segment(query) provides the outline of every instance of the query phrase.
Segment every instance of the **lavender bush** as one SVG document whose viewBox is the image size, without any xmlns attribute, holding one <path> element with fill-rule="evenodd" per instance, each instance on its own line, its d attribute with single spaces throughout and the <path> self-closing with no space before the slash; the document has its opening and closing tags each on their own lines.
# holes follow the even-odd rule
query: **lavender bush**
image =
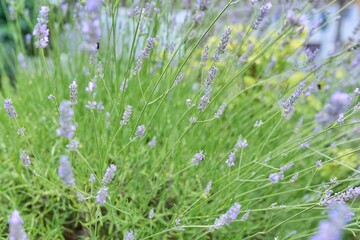
<svg viewBox="0 0 360 240">
<path fill-rule="evenodd" d="M 337 20 L 338 15 L 328 15 L 327 10 L 337 1 L 218 1 L 214 0 L 182 1 L 123 1 L 97 0 L 75 1 L 42 1 L 35 12 L 27 12 L 23 1 L 0 0 L 0 6 L 11 6 L 11 18 L 9 24 L 16 47 L 7 53 L 0 44 L 0 63 L 16 58 L 16 89 L 9 86 L 7 77 L 3 77 L 0 100 L 4 107 L 0 109 L 0 202 L 0 233 L 2 238 L 19 239 L 312 239 L 320 240 L 359 239 L 360 149 L 359 28 L 353 30 L 353 36 L 324 57 L 308 43 L 311 37 L 329 23 Z M 27 24 L 34 29 L 24 38 L 18 24 Z M 356 1 L 348 1 L 337 14 L 347 10 Z M 317 21 L 319 14 L 326 16 L 325 21 Z"/>
</svg>

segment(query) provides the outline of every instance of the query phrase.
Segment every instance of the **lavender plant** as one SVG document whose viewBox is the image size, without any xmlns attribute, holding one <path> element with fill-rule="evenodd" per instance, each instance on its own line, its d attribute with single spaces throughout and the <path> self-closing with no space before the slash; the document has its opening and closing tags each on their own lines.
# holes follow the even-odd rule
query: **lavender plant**
<svg viewBox="0 0 360 240">
<path fill-rule="evenodd" d="M 23 0 L 16 1 L 0 0 L 0 6 L 5 6 L 14 47 L 10 52 L 0 45 L 0 74 L 6 63 L 14 62 L 16 85 L 11 86 L 6 75 L 1 73 L 0 110 L 0 234 L 2 238 L 19 239 L 324 239 L 360 239 L 359 214 L 360 177 L 359 74 L 359 31 L 354 30 L 352 38 L 340 44 L 331 52 L 311 48 L 311 37 L 338 17 L 327 13 L 337 1 L 208 1 L 110 1 L 106 0 L 64 1 L 44 1 L 34 4 L 34 10 L 26 10 Z M 353 0 L 339 8 L 338 15 L 351 8 Z M 18 27 L 24 23 L 32 30 L 25 33 Z M 319 14 L 326 15 L 326 22 L 317 22 Z M 33 41 L 23 34 L 33 34 Z"/>
</svg>

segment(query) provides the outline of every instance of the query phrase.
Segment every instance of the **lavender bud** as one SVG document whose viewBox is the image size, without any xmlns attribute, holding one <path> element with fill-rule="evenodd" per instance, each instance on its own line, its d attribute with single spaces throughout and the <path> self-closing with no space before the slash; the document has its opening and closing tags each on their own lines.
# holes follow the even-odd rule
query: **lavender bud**
<svg viewBox="0 0 360 240">
<path fill-rule="evenodd" d="M 219 62 L 220 60 L 220 55 L 222 55 L 224 53 L 227 46 L 230 40 L 230 35 L 232 30 L 231 28 L 227 28 L 225 32 L 223 34 L 221 38 L 221 41 L 218 46 L 215 53 L 212 57 L 212 60 L 216 62 Z"/>
<path fill-rule="evenodd" d="M 282 171 L 278 172 L 280 173 L 273 173 L 269 175 L 269 180 L 273 183 L 275 184 L 279 181 L 284 178 L 284 175 Z"/>
<path fill-rule="evenodd" d="M 215 118 L 219 119 L 223 114 L 227 105 L 226 103 L 222 103 L 222 104 L 214 115 L 214 119 Z"/>
<path fill-rule="evenodd" d="M 240 221 L 244 222 L 249 218 L 250 210 L 247 210 L 242 217 Z"/>
<path fill-rule="evenodd" d="M 27 167 L 31 164 L 30 158 L 28 154 L 27 154 L 25 150 L 22 150 L 22 153 L 20 154 L 20 158 L 24 166 Z"/>
<path fill-rule="evenodd" d="M 255 19 L 252 25 L 252 27 L 254 30 L 258 29 L 258 28 L 262 21 L 264 17 L 268 14 L 272 7 L 272 5 L 271 3 L 267 3 L 263 5 L 260 8 L 260 10 Z"/>
<path fill-rule="evenodd" d="M 215 220 L 214 224 L 214 228 L 216 229 L 220 229 L 222 226 L 227 225 L 228 225 L 236 219 L 240 211 L 241 207 L 241 206 L 239 203 L 235 203 L 227 212 Z"/>
<path fill-rule="evenodd" d="M 174 83 L 175 86 L 179 84 L 180 84 L 183 79 L 184 75 L 183 73 L 180 73 L 177 77 Z"/>
<path fill-rule="evenodd" d="M 54 100 L 55 98 L 56 97 L 52 94 L 51 93 L 48 97 L 49 100 Z"/>
<path fill-rule="evenodd" d="M 292 162 L 290 162 L 281 167 L 280 168 L 281 171 L 285 171 L 289 169 L 294 166 L 294 163 Z"/>
<path fill-rule="evenodd" d="M 157 39 L 149 37 L 147 40 L 147 43 L 145 49 L 142 50 L 140 55 L 137 59 L 135 68 L 134 73 L 135 76 L 138 73 L 142 66 L 143 59 L 148 59 L 150 56 L 150 51 L 154 48 L 155 40 Z"/>
<path fill-rule="evenodd" d="M 28 239 L 27 235 L 24 230 L 23 225 L 23 221 L 18 211 L 16 210 L 14 210 L 11 215 L 9 219 L 9 240 L 26 240 Z"/>
<path fill-rule="evenodd" d="M 297 172 L 291 177 L 290 182 L 294 182 L 298 179 L 299 175 L 299 173 Z"/>
<path fill-rule="evenodd" d="M 23 127 L 22 127 L 20 128 L 19 128 L 17 133 L 18 133 L 19 136 L 24 136 L 25 130 L 27 130 Z"/>
<path fill-rule="evenodd" d="M 134 232 L 131 230 L 127 232 L 123 239 L 124 240 L 135 240 Z"/>
<path fill-rule="evenodd" d="M 70 161 L 69 162 L 69 157 L 65 155 L 64 155 L 60 157 L 60 166 L 58 170 L 58 173 L 62 181 L 65 185 L 74 186 L 75 184 L 75 179 L 74 179 Z"/>
<path fill-rule="evenodd" d="M 69 144 L 66 145 L 66 148 L 70 151 L 76 151 L 78 148 L 80 143 L 79 141 L 75 139 L 71 139 Z"/>
<path fill-rule="evenodd" d="M 205 155 L 203 154 L 203 150 L 200 151 L 194 155 L 193 159 L 192 160 L 192 161 L 196 166 L 200 163 L 199 162 L 204 160 L 205 159 Z"/>
<path fill-rule="evenodd" d="M 204 191 L 204 194 L 207 195 L 210 193 L 212 186 L 212 180 L 210 180 L 207 185 Z"/>
<path fill-rule="evenodd" d="M 318 160 L 317 162 L 316 160 L 316 166 L 319 168 L 323 166 L 322 160 Z"/>
<path fill-rule="evenodd" d="M 231 167 L 235 165 L 234 161 L 235 159 L 235 153 L 231 152 L 229 155 L 227 161 L 226 159 L 226 163 L 228 167 Z"/>
<path fill-rule="evenodd" d="M 73 81 L 69 86 L 70 92 L 70 100 L 71 104 L 76 104 L 78 101 L 77 96 L 78 92 L 77 90 L 78 86 L 76 82 L 77 81 Z"/>
<path fill-rule="evenodd" d="M 60 103 L 60 104 L 59 110 L 60 116 L 59 122 L 60 128 L 57 129 L 56 132 L 58 136 L 62 136 L 67 138 L 69 139 L 73 138 L 73 137 L 75 133 L 76 127 L 72 124 L 74 112 L 71 107 L 71 103 L 68 101 L 64 101 Z"/>
<path fill-rule="evenodd" d="M 142 137 L 145 132 L 146 129 L 144 125 L 142 125 L 138 126 L 138 127 L 135 134 L 136 134 L 137 137 Z"/>
<path fill-rule="evenodd" d="M 108 196 L 108 187 L 104 186 L 102 187 L 101 187 L 97 193 L 96 200 L 96 202 L 100 204 L 101 205 L 105 204 L 106 203 L 106 199 Z"/>
<path fill-rule="evenodd" d="M 125 110 L 121 121 L 120 120 L 120 125 L 123 126 L 127 124 L 130 120 L 130 118 L 132 113 L 133 107 L 129 105 L 128 105 Z"/>
<path fill-rule="evenodd" d="M 84 195 L 79 192 L 77 192 L 77 196 L 79 201 L 81 201 L 81 202 L 86 200 L 87 199 L 83 196 Z"/>
<path fill-rule="evenodd" d="M 87 0 L 86 3 L 84 11 L 83 10 L 84 15 L 82 16 L 81 29 L 83 35 L 84 41 L 81 46 L 82 49 L 91 53 L 91 54 L 95 54 L 97 51 L 97 43 L 99 42 L 101 33 L 100 22 L 100 17 L 99 17 L 102 4 L 102 0 Z"/>
<path fill-rule="evenodd" d="M 16 112 L 11 99 L 7 98 L 4 101 L 4 109 L 5 109 L 7 113 L 9 118 L 17 118 L 18 116 L 17 112 Z"/>
<path fill-rule="evenodd" d="M 95 182 L 96 179 L 94 174 L 91 174 L 89 178 L 89 182 L 91 183 Z"/>
<path fill-rule="evenodd" d="M 342 113 L 340 113 L 337 121 L 339 124 L 343 124 L 344 122 L 344 114 Z"/>
<path fill-rule="evenodd" d="M 96 90 L 97 86 L 95 82 L 94 81 L 90 81 L 88 84 L 88 85 L 85 89 L 86 92 L 94 92 Z"/>
<path fill-rule="evenodd" d="M 240 135 L 234 148 L 235 152 L 237 152 L 239 149 L 244 148 L 248 146 L 247 140 Z"/>
<path fill-rule="evenodd" d="M 103 111 L 104 109 L 104 107 L 102 101 L 100 101 L 98 102 L 96 107 L 99 112 Z"/>
<path fill-rule="evenodd" d="M 114 177 L 115 175 L 115 173 L 117 169 L 116 165 L 112 164 L 107 168 L 107 169 L 102 180 L 102 183 L 105 184 L 110 183 Z"/>
<path fill-rule="evenodd" d="M 156 136 L 154 136 L 150 142 L 147 144 L 151 147 L 149 148 L 154 148 L 156 145 Z"/>
<path fill-rule="evenodd" d="M 88 101 L 88 102 L 85 106 L 86 108 L 92 110 L 96 109 L 97 105 L 97 102 L 95 101 Z"/>
<path fill-rule="evenodd" d="M 38 21 L 34 28 L 33 33 L 33 37 L 34 35 L 36 39 L 35 43 L 35 47 L 40 48 L 45 48 L 48 44 L 49 38 L 49 30 L 47 27 L 48 19 L 49 7 L 45 6 L 42 6 L 40 9 L 39 14 L 37 20 Z"/>
<path fill-rule="evenodd" d="M 297 87 L 297 88 L 290 98 L 286 101 L 283 104 L 284 111 L 283 113 L 283 117 L 288 117 L 290 114 L 294 109 L 294 104 L 296 101 L 300 96 L 303 92 L 304 82 L 301 82 Z"/>
<path fill-rule="evenodd" d="M 202 54 L 200 65 L 203 66 L 205 66 L 208 59 L 209 51 L 209 47 L 207 44 L 204 48 L 204 50 Z"/>
</svg>

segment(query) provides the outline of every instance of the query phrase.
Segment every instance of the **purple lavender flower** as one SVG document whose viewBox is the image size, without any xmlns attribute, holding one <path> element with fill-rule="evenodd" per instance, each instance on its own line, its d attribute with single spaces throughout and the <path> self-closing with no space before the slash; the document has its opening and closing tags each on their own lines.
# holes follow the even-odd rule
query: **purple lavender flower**
<svg viewBox="0 0 360 240">
<path fill-rule="evenodd" d="M 154 136 L 150 142 L 147 144 L 151 147 L 149 148 L 154 148 L 156 145 L 156 136 Z"/>
<path fill-rule="evenodd" d="M 19 136 L 24 136 L 25 130 L 27 130 L 23 127 L 19 128 L 17 132 Z"/>
<path fill-rule="evenodd" d="M 127 124 L 130 120 L 130 118 L 132 113 L 133 107 L 129 105 L 128 105 L 125 110 L 121 121 L 120 120 L 120 125 L 123 126 Z"/>
<path fill-rule="evenodd" d="M 28 154 L 27 154 L 25 150 L 22 150 L 22 153 L 20 154 L 20 158 L 24 166 L 27 167 L 31 164 L 30 158 Z"/>
<path fill-rule="evenodd" d="M 138 127 L 135 134 L 136 134 L 137 137 L 142 137 L 144 134 L 146 129 L 144 125 L 142 125 L 138 126 Z"/>
<path fill-rule="evenodd" d="M 177 77 L 174 83 L 175 86 L 181 83 L 183 79 L 184 75 L 183 73 L 180 73 Z"/>
<path fill-rule="evenodd" d="M 79 201 L 81 201 L 81 202 L 86 200 L 86 199 L 83 194 L 82 194 L 79 192 L 77 192 L 77 196 Z"/>
<path fill-rule="evenodd" d="M 96 202 L 100 204 L 101 205 L 105 204 L 106 203 L 106 199 L 108 196 L 108 187 L 104 186 L 100 188 L 97 194 L 96 198 Z"/>
<path fill-rule="evenodd" d="M 340 113 L 337 121 L 339 124 L 343 124 L 344 122 L 344 114 L 342 113 Z"/>
<path fill-rule="evenodd" d="M 202 54 L 200 65 L 203 66 L 205 66 L 208 59 L 209 51 L 209 47 L 207 44 L 204 48 L 204 50 Z"/>
<path fill-rule="evenodd" d="M 97 43 L 99 42 L 101 33 L 100 24 L 100 17 L 99 17 L 102 4 L 102 0 L 87 0 L 86 2 L 84 14 L 82 17 L 81 28 L 81 30 L 83 34 L 84 41 L 81 46 L 82 49 L 89 52 L 93 54 L 97 52 Z"/>
<path fill-rule="evenodd" d="M 325 105 L 323 109 L 317 114 L 315 115 L 315 119 L 320 125 L 324 126 L 338 119 L 339 115 L 340 114 L 347 111 L 350 107 L 352 104 L 352 98 L 349 94 L 341 92 L 335 92 L 331 97 L 329 103 Z"/>
<path fill-rule="evenodd" d="M 100 112 L 104 110 L 104 106 L 102 101 L 99 101 L 96 106 L 97 110 Z"/>
<path fill-rule="evenodd" d="M 316 166 L 319 168 L 323 166 L 322 160 L 318 160 L 317 162 L 316 160 Z"/>
<path fill-rule="evenodd" d="M 140 55 L 137 59 L 135 68 L 134 73 L 135 76 L 140 70 L 142 66 L 143 59 L 148 59 L 150 56 L 150 51 L 154 48 L 155 42 L 156 39 L 154 38 L 149 37 L 147 40 L 147 43 L 145 49 L 142 50 Z"/>
<path fill-rule="evenodd" d="M 354 93 L 356 95 L 360 96 L 360 89 L 359 88 L 355 88 Z"/>
<path fill-rule="evenodd" d="M 69 139 L 73 138 L 76 128 L 72 123 L 73 119 L 74 112 L 72 108 L 71 107 L 71 103 L 68 101 L 64 101 L 60 103 L 59 111 L 60 115 L 60 116 L 59 122 L 60 128 L 57 129 L 56 132 L 58 136 L 62 136 Z"/>
<path fill-rule="evenodd" d="M 281 171 L 285 171 L 293 167 L 294 166 L 294 162 L 290 162 L 286 164 L 281 167 L 280 168 Z"/>
<path fill-rule="evenodd" d="M 222 103 L 222 104 L 214 115 L 214 119 L 215 118 L 219 119 L 223 114 L 227 105 L 226 103 Z"/>
<path fill-rule="evenodd" d="M 35 47 L 40 48 L 45 48 L 48 44 L 49 38 L 49 30 L 47 27 L 48 19 L 49 7 L 45 6 L 42 6 L 40 9 L 39 14 L 37 20 L 38 21 L 33 31 L 33 35 L 34 35 L 36 39 L 35 43 Z"/>
<path fill-rule="evenodd" d="M 21 68 L 26 68 L 26 64 L 27 66 L 24 55 L 21 53 L 20 52 L 17 56 L 17 58 Z"/>
<path fill-rule="evenodd" d="M 324 220 L 320 222 L 319 227 L 319 232 L 310 238 L 310 240 L 341 240 L 342 238 L 342 231 L 345 226 L 352 218 L 354 214 L 351 211 L 346 205 L 336 205 L 330 209 L 328 213 L 329 217 L 327 220 Z"/>
<path fill-rule="evenodd" d="M 230 167 L 234 166 L 235 164 L 234 159 L 235 161 L 235 153 L 233 152 L 232 151 L 229 155 L 227 160 L 226 161 L 227 166 Z"/>
<path fill-rule="evenodd" d="M 11 99 L 7 98 L 4 101 L 4 109 L 5 109 L 7 113 L 9 118 L 17 118 L 18 116 L 17 112 L 16 112 Z"/>
<path fill-rule="evenodd" d="M 203 150 L 200 150 L 199 152 L 195 154 L 192 160 L 192 161 L 196 166 L 200 163 L 199 162 L 204 160 L 205 158 L 205 154 L 204 156 Z"/>
<path fill-rule="evenodd" d="M 263 20 L 264 17 L 268 14 L 272 7 L 272 4 L 270 3 L 266 3 L 260 7 L 260 11 L 258 13 L 252 25 L 252 27 L 254 30 L 258 29 L 259 26 Z"/>
<path fill-rule="evenodd" d="M 131 230 L 129 230 L 124 237 L 123 240 L 135 240 L 134 232 Z"/>
<path fill-rule="evenodd" d="M 204 191 L 204 194 L 207 195 L 210 193 L 212 186 L 212 180 L 210 180 L 207 185 Z"/>
<path fill-rule="evenodd" d="M 102 183 L 105 184 L 110 183 L 113 179 L 115 175 L 115 173 L 117 169 L 116 165 L 112 164 L 107 168 L 107 169 L 102 180 Z"/>
<path fill-rule="evenodd" d="M 250 210 L 247 210 L 242 217 L 240 221 L 244 222 L 249 218 Z"/>
<path fill-rule="evenodd" d="M 345 192 L 339 193 L 335 193 L 334 196 L 331 197 L 332 191 L 328 191 L 320 202 L 322 205 L 330 207 L 340 204 L 344 204 L 350 200 L 355 198 L 360 195 L 360 187 L 354 187 L 356 188 L 349 187 Z"/>
<path fill-rule="evenodd" d="M 94 174 L 90 174 L 89 181 L 91 183 L 95 182 L 96 179 Z"/>
<path fill-rule="evenodd" d="M 210 103 L 211 93 L 207 91 L 206 91 L 204 95 L 201 97 L 200 102 L 198 106 L 198 108 L 202 113 L 206 108 L 209 103 Z"/>
<path fill-rule="evenodd" d="M 304 82 L 300 82 L 295 91 L 287 101 L 286 101 L 282 104 L 284 109 L 283 116 L 284 117 L 289 117 L 290 114 L 293 110 L 294 112 L 294 104 L 296 101 L 300 96 L 303 92 L 303 88 L 305 84 Z"/>
<path fill-rule="evenodd" d="M 14 210 L 11 215 L 9 219 L 9 240 L 27 240 L 28 238 L 26 233 L 24 230 L 23 225 L 23 221 L 18 211 L 16 210 Z"/>
<path fill-rule="evenodd" d="M 93 110 L 97 108 L 97 102 L 95 101 L 88 101 L 88 103 L 84 106 L 87 108 L 91 110 Z"/>
<path fill-rule="evenodd" d="M 71 104 L 76 104 L 78 101 L 77 96 L 78 92 L 77 90 L 78 86 L 76 82 L 77 81 L 73 81 L 69 86 L 70 92 L 70 100 Z"/>
<path fill-rule="evenodd" d="M 241 206 L 239 203 L 235 203 L 227 212 L 215 220 L 214 224 L 214 228 L 216 229 L 220 229 L 222 226 L 227 225 L 228 225 L 236 219 L 240 211 L 241 207 Z"/>
<path fill-rule="evenodd" d="M 284 175 L 282 171 L 281 171 L 277 173 L 271 173 L 269 176 L 269 180 L 273 183 L 275 184 L 279 181 L 284 178 Z"/>
<path fill-rule="evenodd" d="M 85 89 L 86 92 L 94 92 L 95 91 L 97 86 L 95 82 L 96 81 L 92 81 L 88 82 L 88 85 Z"/>
<path fill-rule="evenodd" d="M 75 139 L 71 139 L 69 144 L 66 145 L 66 148 L 70 151 L 76 151 L 78 148 L 80 143 L 79 141 Z"/>
<path fill-rule="evenodd" d="M 234 148 L 234 150 L 236 153 L 239 149 L 244 148 L 248 146 L 247 140 L 240 135 Z"/>
<path fill-rule="evenodd" d="M 49 100 L 54 100 L 55 98 L 56 97 L 52 94 L 51 93 L 48 97 Z"/>
<path fill-rule="evenodd" d="M 224 53 L 227 46 L 230 40 L 230 35 L 232 31 L 232 29 L 231 28 L 227 28 L 223 34 L 221 38 L 221 41 L 218 46 L 215 53 L 212 57 L 212 60 L 216 62 L 219 62 L 220 60 L 220 55 L 222 55 Z"/>
<path fill-rule="evenodd" d="M 65 155 L 63 155 L 62 157 L 61 155 L 59 162 L 60 162 L 60 166 L 58 170 L 58 173 L 62 181 L 65 185 L 74 186 L 75 184 L 75 179 L 74 179 L 70 161 L 69 162 L 69 157 Z"/>
<path fill-rule="evenodd" d="M 305 26 L 307 22 L 305 16 L 303 15 L 296 15 L 294 11 L 290 10 L 289 10 L 287 14 L 287 15 L 286 19 L 288 23 L 292 26 Z"/>
<path fill-rule="evenodd" d="M 291 177 L 290 182 L 294 182 L 298 179 L 299 175 L 299 173 L 297 172 Z"/>
</svg>

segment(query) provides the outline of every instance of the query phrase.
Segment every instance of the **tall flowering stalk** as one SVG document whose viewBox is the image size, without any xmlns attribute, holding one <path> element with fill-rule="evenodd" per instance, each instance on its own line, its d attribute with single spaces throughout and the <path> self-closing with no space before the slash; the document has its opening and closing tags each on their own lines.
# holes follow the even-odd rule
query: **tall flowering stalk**
<svg viewBox="0 0 360 240">
<path fill-rule="evenodd" d="M 239 203 L 234 203 L 234 204 L 227 212 L 216 219 L 214 223 L 214 227 L 215 229 L 219 229 L 225 225 L 228 225 L 235 220 L 240 212 L 241 206 Z"/>
<path fill-rule="evenodd" d="M 38 21 L 33 31 L 33 36 L 34 36 L 36 40 L 35 43 L 35 47 L 39 48 L 43 48 L 47 47 L 49 40 L 49 30 L 47 26 L 48 20 L 49 7 L 45 6 L 42 6 L 40 9 L 39 14 L 37 20 Z"/>
</svg>

